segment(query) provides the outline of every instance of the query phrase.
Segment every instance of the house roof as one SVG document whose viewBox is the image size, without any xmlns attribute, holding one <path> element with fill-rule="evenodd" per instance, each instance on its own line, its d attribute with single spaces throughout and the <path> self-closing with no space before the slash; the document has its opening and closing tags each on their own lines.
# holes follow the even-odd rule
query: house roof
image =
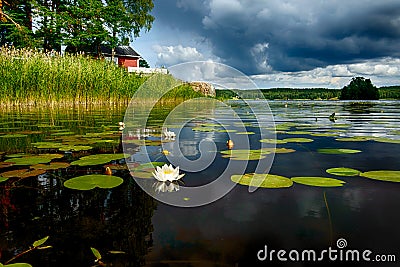
<svg viewBox="0 0 400 267">
<path fill-rule="evenodd" d="M 117 46 L 115 49 L 115 56 L 122 56 L 135 58 L 139 58 L 141 57 L 132 47 L 128 46 Z M 111 56 L 112 52 L 111 48 L 102 45 L 101 48 L 102 55 Z"/>
</svg>

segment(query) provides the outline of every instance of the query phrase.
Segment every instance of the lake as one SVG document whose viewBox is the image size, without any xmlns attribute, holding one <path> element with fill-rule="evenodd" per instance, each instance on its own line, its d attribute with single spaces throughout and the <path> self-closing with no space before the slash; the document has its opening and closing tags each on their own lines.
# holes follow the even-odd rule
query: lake
<svg viewBox="0 0 400 267">
<path fill-rule="evenodd" d="M 125 109 L 116 107 L 60 109 L 14 109 L 0 113 L 0 180 L 1 211 L 0 216 L 0 263 L 5 262 L 30 247 L 34 241 L 49 236 L 45 244 L 53 248 L 31 251 L 12 262 L 27 262 L 35 266 L 94 266 L 96 259 L 90 248 L 96 248 L 102 255 L 101 261 L 112 266 L 251 266 L 272 264 L 276 266 L 317 266 L 316 262 L 291 260 L 288 255 L 291 250 L 314 250 L 318 253 L 324 249 L 371 251 L 370 259 L 377 260 L 376 255 L 387 260 L 393 255 L 399 260 L 398 248 L 400 217 L 398 210 L 400 199 L 400 106 L 398 101 L 370 101 L 357 104 L 349 101 L 269 101 L 267 107 L 264 101 L 250 100 L 247 104 L 238 100 L 220 104 L 194 103 L 189 106 L 156 106 L 148 115 L 144 112 L 145 128 L 138 118 L 145 107 L 137 105 L 132 117 L 125 114 Z M 155 187 L 150 162 L 170 163 L 181 168 L 182 180 L 172 192 Z M 230 176 L 263 171 L 279 176 L 276 183 L 257 183 L 258 188 L 234 183 Z M 96 182 L 85 180 L 84 186 L 101 186 L 90 190 L 77 190 L 82 184 L 63 183 L 73 178 L 96 174 L 105 174 L 107 166 L 113 174 Z M 286 250 L 287 261 L 278 260 L 276 253 L 262 261 L 257 255 L 267 247 L 268 251 Z M 167 128 L 177 134 L 176 138 L 163 138 L 163 122 Z M 197 192 L 192 190 L 212 183 L 221 179 L 221 185 Z M 324 265 L 337 265 L 345 263 L 331 260 L 323 258 Z M 230 138 L 235 142 L 230 151 L 225 144 Z M 365 266 L 366 261 L 352 262 L 352 266 Z M 385 262 L 381 266 L 397 266 L 398 262 Z M 119 129 L 122 120 L 126 125 L 125 129 Z"/>
</svg>

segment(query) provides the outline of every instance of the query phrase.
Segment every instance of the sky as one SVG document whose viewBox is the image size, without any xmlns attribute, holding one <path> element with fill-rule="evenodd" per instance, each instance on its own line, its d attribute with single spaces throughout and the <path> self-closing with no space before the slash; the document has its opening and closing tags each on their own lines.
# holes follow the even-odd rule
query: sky
<svg viewBox="0 0 400 267">
<path fill-rule="evenodd" d="M 371 79 L 375 86 L 400 85 L 400 0 L 237 0 L 154 0 L 154 8 L 152 14 L 155 18 L 152 28 L 149 32 L 142 32 L 140 37 L 136 38 L 132 44 L 136 51 L 148 62 L 151 67 L 172 66 L 176 64 L 194 61 L 202 61 L 222 63 L 234 68 L 245 74 L 261 88 L 289 87 L 304 88 L 322 87 L 327 88 L 341 88 L 349 83 L 352 77 L 360 76 Z"/>
</svg>

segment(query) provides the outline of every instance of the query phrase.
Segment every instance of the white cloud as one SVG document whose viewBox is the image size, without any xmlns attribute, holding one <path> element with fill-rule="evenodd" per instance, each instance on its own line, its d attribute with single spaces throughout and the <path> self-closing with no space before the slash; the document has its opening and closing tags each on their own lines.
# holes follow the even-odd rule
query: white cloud
<svg viewBox="0 0 400 267">
<path fill-rule="evenodd" d="M 203 60 L 204 58 L 203 54 L 198 51 L 196 47 L 184 47 L 181 45 L 172 46 L 168 46 L 154 45 L 153 49 L 157 54 L 157 60 L 158 60 L 157 64 L 162 65 L 173 65 L 184 62 L 196 61 Z"/>
<path fill-rule="evenodd" d="M 400 59 L 387 57 L 380 59 L 366 61 L 358 63 L 333 65 L 322 68 L 316 68 L 310 71 L 290 72 L 278 72 L 270 74 L 254 75 L 251 77 L 260 88 L 288 87 L 297 88 L 314 88 L 318 87 L 331 88 L 341 88 L 345 85 L 348 84 L 352 77 L 361 76 L 368 78 L 377 86 L 394 85 L 398 85 L 400 78 Z"/>
</svg>

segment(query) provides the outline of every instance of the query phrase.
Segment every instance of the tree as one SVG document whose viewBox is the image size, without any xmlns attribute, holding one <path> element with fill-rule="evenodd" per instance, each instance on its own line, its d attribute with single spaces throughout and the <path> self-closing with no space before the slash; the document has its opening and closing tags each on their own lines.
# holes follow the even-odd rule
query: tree
<svg viewBox="0 0 400 267">
<path fill-rule="evenodd" d="M 150 67 L 148 63 L 145 59 L 140 59 L 139 63 L 139 67 L 147 68 L 151 68 Z"/>
<path fill-rule="evenodd" d="M 353 77 L 349 85 L 343 87 L 341 91 L 340 99 L 343 100 L 374 100 L 379 99 L 379 91 L 372 83 L 370 79 L 366 79 L 363 77 Z"/>
</svg>

